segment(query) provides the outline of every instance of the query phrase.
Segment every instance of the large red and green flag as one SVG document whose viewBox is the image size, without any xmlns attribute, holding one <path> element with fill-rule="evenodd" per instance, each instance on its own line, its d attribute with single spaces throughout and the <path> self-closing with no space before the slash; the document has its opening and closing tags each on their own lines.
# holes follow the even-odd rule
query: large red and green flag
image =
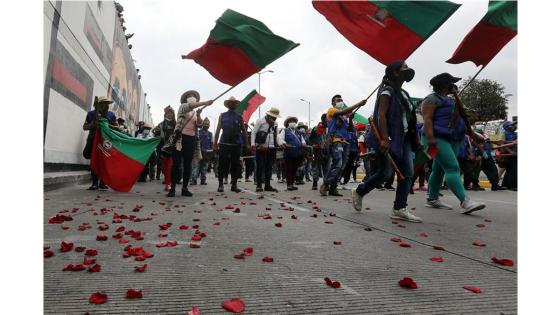
<svg viewBox="0 0 560 315">
<path fill-rule="evenodd" d="M 229 9 L 227 9 L 217 21 L 206 42 L 203 46 L 181 57 L 185 59 L 191 59 L 206 69 L 213 77 L 226 84 L 235 85 L 263 69 L 269 64 L 290 51 L 300 45 L 275 34 L 262 22 Z"/>
<path fill-rule="evenodd" d="M 248 122 L 251 116 L 254 112 L 266 99 L 265 97 L 259 94 L 256 90 L 252 90 L 241 102 L 240 106 L 235 111 L 242 115 L 244 122 Z"/>
<path fill-rule="evenodd" d="M 462 41 L 452 56 L 446 63 L 458 64 L 467 61 L 471 61 L 478 66 L 482 65 L 486 66 L 498 53 L 503 47 L 517 35 L 517 1 L 489 1 L 488 12 L 482 19 L 467 35 Z"/>
<path fill-rule="evenodd" d="M 130 191 L 144 167 L 160 141 L 160 138 L 140 139 L 130 137 L 120 132 L 110 129 L 108 125 L 108 121 L 104 118 L 99 118 L 98 127 L 95 135 L 90 162 L 90 166 L 92 170 L 103 182 L 116 191 L 125 192 Z"/>
<path fill-rule="evenodd" d="M 380 62 L 386 65 L 396 60 L 405 60 L 427 39 L 461 6 L 450 1 L 312 1 L 314 8 L 318 11 L 345 37 L 353 44 Z"/>
</svg>

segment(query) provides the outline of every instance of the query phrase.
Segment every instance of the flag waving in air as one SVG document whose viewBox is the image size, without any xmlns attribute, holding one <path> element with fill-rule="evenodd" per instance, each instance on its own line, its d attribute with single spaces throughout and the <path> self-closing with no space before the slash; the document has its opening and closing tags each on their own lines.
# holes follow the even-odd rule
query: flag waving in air
<svg viewBox="0 0 560 315">
<path fill-rule="evenodd" d="M 244 122 L 248 122 L 251 116 L 254 112 L 266 99 L 265 97 L 259 94 L 256 90 L 252 90 L 241 102 L 240 106 L 236 110 L 236 112 L 242 115 Z"/>
<path fill-rule="evenodd" d="M 160 138 L 140 139 L 130 137 L 120 132 L 110 129 L 108 125 L 108 121 L 104 118 L 99 118 L 97 131 L 94 139 L 90 162 L 90 166 L 93 171 L 103 182 L 116 191 L 125 192 L 130 191 L 144 167 L 160 141 Z"/>
<path fill-rule="evenodd" d="M 452 56 L 446 63 L 458 64 L 467 61 L 471 61 L 478 66 L 482 65 L 486 66 L 498 53 L 503 47 L 517 35 L 517 1 L 490 1 L 487 14 L 482 19 L 467 35 L 462 41 Z"/>
<path fill-rule="evenodd" d="M 428 38 L 458 9 L 460 5 L 447 1 L 312 1 L 314 8 L 318 11 L 345 37 L 353 44 L 386 66 L 395 60 L 405 60 Z"/>
<path fill-rule="evenodd" d="M 199 48 L 181 57 L 185 59 L 191 59 L 202 66 L 214 77 L 225 84 L 236 85 L 293 49 L 300 45 L 274 34 L 266 25 L 259 21 L 229 9 L 228 8 L 216 22 L 215 26 L 205 44 Z"/>
</svg>

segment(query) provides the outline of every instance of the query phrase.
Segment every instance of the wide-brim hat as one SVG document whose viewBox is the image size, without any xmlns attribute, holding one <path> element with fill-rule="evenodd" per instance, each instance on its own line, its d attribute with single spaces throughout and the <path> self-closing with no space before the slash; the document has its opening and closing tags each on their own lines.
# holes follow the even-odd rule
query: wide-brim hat
<svg viewBox="0 0 560 315">
<path fill-rule="evenodd" d="M 103 96 L 98 96 L 97 98 L 97 102 L 98 104 L 105 103 L 113 103 L 113 99 L 112 101 L 110 98 Z"/>
<path fill-rule="evenodd" d="M 185 92 L 181 95 L 180 102 L 181 104 L 186 103 L 187 95 L 193 95 L 197 100 L 197 102 L 200 101 L 200 95 L 197 91 L 193 90 L 189 90 Z"/>
<path fill-rule="evenodd" d="M 289 116 L 284 120 L 284 127 L 286 127 L 287 128 L 289 123 L 292 122 L 292 121 L 297 123 L 298 122 L 298 118 L 297 117 Z"/>
<path fill-rule="evenodd" d="M 452 76 L 451 74 L 447 73 L 441 73 L 432 78 L 429 83 L 433 86 L 436 86 L 447 83 L 455 83 L 461 80 L 461 78 Z"/>
<path fill-rule="evenodd" d="M 121 118 L 118 118 L 117 121 L 120 122 L 125 122 L 125 119 Z"/>
<path fill-rule="evenodd" d="M 228 107 L 227 106 L 227 104 L 230 102 L 234 102 L 236 103 L 236 107 L 238 107 L 241 103 L 242 102 L 238 100 L 233 96 L 230 97 L 226 100 L 224 102 L 224 106 Z"/>
<path fill-rule="evenodd" d="M 279 115 L 279 111 L 280 112 L 278 108 L 272 107 L 266 112 L 266 115 L 277 118 L 282 117 Z"/>
<path fill-rule="evenodd" d="M 299 122 L 297 126 L 297 128 L 305 127 L 303 128 L 308 129 L 308 126 L 303 123 L 305 122 Z"/>
</svg>

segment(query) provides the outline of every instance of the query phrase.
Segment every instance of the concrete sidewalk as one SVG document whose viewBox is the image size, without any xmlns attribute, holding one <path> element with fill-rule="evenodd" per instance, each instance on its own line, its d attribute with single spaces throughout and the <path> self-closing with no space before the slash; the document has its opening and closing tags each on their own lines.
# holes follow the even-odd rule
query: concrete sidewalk
<svg viewBox="0 0 560 315">
<path fill-rule="evenodd" d="M 425 195 L 418 192 L 409 199 L 410 206 L 425 222 L 420 224 L 399 222 L 395 225 L 389 217 L 394 191 L 374 191 L 364 199 L 364 210 L 358 213 L 351 208 L 349 191 L 344 191 L 344 198 L 322 197 L 307 184 L 295 192 L 257 195 L 253 183 L 241 183 L 248 190 L 241 193 L 216 193 L 217 184 L 212 175 L 208 186 L 192 186 L 193 197 L 166 198 L 161 183 L 138 183 L 129 194 L 110 191 L 86 192 L 87 184 L 45 192 L 45 244 L 55 255 L 44 260 L 44 311 L 49 314 L 185 314 L 194 305 L 200 306 L 200 314 L 227 314 L 220 304 L 225 299 L 240 298 L 245 302 L 245 314 L 513 314 L 517 312 L 517 194 L 513 192 L 470 192 L 473 198 L 486 201 L 488 208 L 470 216 L 461 215 L 458 210 L 437 210 L 424 207 Z M 101 272 L 61 271 L 69 264 L 82 264 L 84 257 L 95 258 L 101 267 Z M 129 244 L 142 247 L 155 255 L 143 261 L 123 257 L 123 249 Z M 97 256 L 84 256 L 84 252 L 59 252 L 61 240 L 98 251 Z M 88 303 L 89 295 L 98 291 L 108 293 L 108 303 L 97 305 Z M 73 220 L 58 224 L 48 224 L 48 220 L 65 208 Z M 415 290 L 399 287 L 398 281 L 409 276 L 419 285 Z M 492 263 L 492 256 L 511 259 L 516 265 L 508 267 Z M 125 299 L 127 289 L 143 290 L 143 299 Z M 240 260 L 233 257 L 249 247 L 254 249 L 253 255 Z M 339 281 L 342 286 L 337 289 L 325 285 L 324 276 Z M 207 235 L 200 241 L 191 241 L 196 229 L 192 225 L 199 225 L 199 230 Z M 124 233 L 129 230 L 140 231 L 144 239 L 138 241 Z M 122 243 L 113 237 L 121 225 L 125 230 L 119 233 L 130 242 Z M 157 248 L 158 243 L 176 241 L 178 246 Z M 477 294 L 465 290 L 464 286 L 479 287 L 483 293 Z M 135 272 L 133 267 L 148 264 L 146 272 Z M 454 197 L 446 195 L 444 200 L 458 208 Z M 402 247 L 390 238 L 399 238 L 411 247 Z M 108 235 L 108 241 L 96 241 L 98 234 Z M 274 258 L 272 264 L 261 261 L 266 256 Z M 443 262 L 432 262 L 431 257 L 442 257 Z M 433 249 L 434 245 L 443 246 L 445 251 Z M 173 223 L 166 231 L 159 226 Z M 472 246 L 473 242 L 483 243 L 485 247 Z M 191 248 L 189 244 L 200 244 L 200 248 Z M 262 214 L 269 214 L 272 219 L 264 219 Z M 101 231 L 105 223 L 110 228 Z"/>
</svg>

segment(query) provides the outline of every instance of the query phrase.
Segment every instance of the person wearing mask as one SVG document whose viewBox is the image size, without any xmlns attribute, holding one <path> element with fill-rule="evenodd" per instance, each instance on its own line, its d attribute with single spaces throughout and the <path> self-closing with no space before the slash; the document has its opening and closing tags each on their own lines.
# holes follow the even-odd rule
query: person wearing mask
<svg viewBox="0 0 560 315">
<path fill-rule="evenodd" d="M 231 191 L 236 192 L 242 191 L 237 186 L 241 153 L 243 146 L 245 147 L 246 151 L 250 150 L 247 134 L 247 130 L 244 127 L 243 117 L 235 111 L 240 104 L 239 100 L 232 96 L 228 100 L 224 100 L 224 104 L 229 110 L 220 114 L 216 129 L 214 141 L 214 150 L 219 150 L 219 183 L 218 192 L 224 192 L 224 178 L 226 175 L 226 170 L 229 169 L 231 177 Z M 219 140 L 219 148 L 218 145 L 218 138 Z"/>
<path fill-rule="evenodd" d="M 354 181 L 355 183 L 356 179 L 355 170 L 357 166 L 359 156 L 359 152 L 358 141 L 356 131 L 354 127 L 348 132 L 349 146 L 349 156 L 348 161 L 343 171 L 342 182 L 342 189 L 348 189 L 346 185 L 347 185 L 350 180 L 350 176 L 353 175 Z"/>
<path fill-rule="evenodd" d="M 192 167 L 192 161 L 196 148 L 196 129 L 197 123 L 200 119 L 200 110 L 193 110 L 199 107 L 212 105 L 213 101 L 200 102 L 200 94 L 196 91 L 191 90 L 184 92 L 180 99 L 181 104 L 177 113 L 177 118 L 173 136 L 175 137 L 175 149 L 171 150 L 173 163 L 172 174 L 172 184 L 167 196 L 170 197 L 175 197 L 175 188 L 181 175 L 178 171 L 182 161 L 183 170 L 182 177 L 182 186 L 181 195 L 191 197 L 192 193 L 188 189 L 188 185 L 191 177 Z M 174 144 L 168 142 L 161 151 L 167 151 L 166 146 Z"/>
<path fill-rule="evenodd" d="M 306 145 L 305 140 L 300 131 L 296 129 L 298 118 L 289 116 L 284 120 L 284 127 L 278 136 L 277 143 L 283 149 L 284 153 L 285 169 L 287 188 L 288 191 L 297 190 L 298 188 L 294 186 L 294 183 L 297 169 L 303 160 L 304 148 Z"/>
<path fill-rule="evenodd" d="M 265 191 L 278 192 L 278 190 L 271 185 L 272 170 L 276 157 L 278 144 L 277 143 L 277 125 L 276 120 L 280 117 L 280 113 L 279 109 L 272 107 L 266 112 L 265 116 L 256 121 L 251 136 L 251 146 L 256 155 L 256 184 L 257 182 L 256 192 L 263 192 L 263 182 Z"/>
<path fill-rule="evenodd" d="M 439 198 L 439 194 L 443 180 L 459 201 L 463 214 L 469 214 L 484 208 L 486 204 L 475 201 L 468 197 L 461 181 L 459 164 L 457 160 L 457 154 L 466 134 L 477 142 L 483 141 L 482 137 L 473 132 L 465 122 L 465 116 L 463 107 L 458 95 L 458 91 L 455 83 L 461 79 L 454 77 L 448 73 L 441 73 L 430 80 L 434 92 L 426 97 L 422 104 L 422 112 L 424 120 L 424 126 L 422 138 L 422 144 L 437 152 L 432 162 L 432 171 L 428 183 L 428 193 L 427 206 L 440 209 L 452 209 L 452 207 L 443 203 Z"/>
<path fill-rule="evenodd" d="M 209 129 L 210 125 L 210 121 L 206 116 L 202 123 L 202 127 L 198 131 L 198 135 L 200 140 L 200 146 L 202 157 L 198 162 L 193 168 L 192 184 L 196 185 L 198 177 L 200 177 L 200 185 L 207 185 L 206 176 L 207 166 L 211 158 L 211 155 L 213 151 L 212 145 L 213 141 L 212 133 Z"/>
<path fill-rule="evenodd" d="M 117 121 L 119 129 L 120 132 L 128 136 L 130 136 L 130 134 L 128 128 L 125 123 L 125 120 L 122 118 L 118 118 Z"/>
<path fill-rule="evenodd" d="M 510 154 L 510 156 L 505 157 L 504 162 L 506 171 L 502 182 L 502 186 L 507 187 L 508 190 L 517 191 L 517 134 L 516 130 L 517 128 L 517 124 L 508 120 L 503 123 L 503 128 L 505 131 L 505 141 L 511 143 L 515 143 L 515 145 L 508 147 L 504 148 L 503 154 Z"/>
<path fill-rule="evenodd" d="M 245 172 L 245 182 L 251 182 L 251 181 L 250 177 L 253 176 L 254 178 L 255 166 L 256 162 L 254 157 L 247 157 L 243 159 L 243 160 Z M 251 129 L 249 129 L 249 124 L 245 123 L 244 126 L 247 132 L 247 135 L 248 139 L 251 139 L 252 133 Z M 255 154 L 252 149 L 250 153 L 250 155 L 255 155 Z"/>
<path fill-rule="evenodd" d="M 323 179 L 323 183 L 320 188 L 320 192 L 323 197 L 328 194 L 332 196 L 343 196 L 337 191 L 337 186 L 340 180 L 344 168 L 348 160 L 350 150 L 349 147 L 349 118 L 345 117 L 367 103 L 365 99 L 352 106 L 347 108 L 341 96 L 337 94 L 331 98 L 331 107 L 327 110 L 328 130 L 328 141 L 330 145 L 330 158 L 331 156 L 330 166 L 327 173 Z"/>
<path fill-rule="evenodd" d="M 161 166 L 161 170 L 164 176 L 165 191 L 169 191 L 171 187 L 172 177 L 172 166 L 173 162 L 171 156 L 163 154 L 161 150 L 165 143 L 169 142 L 169 137 L 173 134 L 176 126 L 175 112 L 172 107 L 169 105 L 164 108 L 164 120 L 154 128 L 154 135 L 161 138 L 157 148 L 156 148 L 159 158 Z M 156 179 L 158 179 L 156 175 Z"/>
<path fill-rule="evenodd" d="M 312 147 L 313 151 L 312 178 L 313 176 L 312 190 L 318 190 L 318 181 L 320 177 L 324 176 L 328 166 L 328 152 L 325 145 L 326 143 L 326 134 L 327 130 L 326 123 L 326 114 L 322 114 L 321 121 L 318 125 L 312 128 L 309 138 L 309 143 Z"/>
<path fill-rule="evenodd" d="M 379 89 L 373 115 L 374 121 L 380 135 L 380 142 L 372 141 L 377 153 L 373 173 L 366 181 L 361 183 L 357 188 L 352 190 L 352 199 L 354 208 L 360 212 L 362 208 L 362 198 L 377 185 L 385 182 L 393 171 L 391 164 L 386 154 L 390 154 L 404 178 L 397 181 L 397 186 L 391 218 L 417 223 L 422 222 L 421 218 L 412 214 L 407 208 L 407 201 L 413 173 L 413 153 L 416 149 L 421 147 L 419 136 L 417 132 L 416 123 L 415 107 L 408 93 L 402 89 L 403 82 L 410 82 L 414 77 L 415 71 L 409 67 L 402 59 L 393 62 L 386 67 L 382 83 Z"/>
<path fill-rule="evenodd" d="M 149 174 L 150 181 L 154 180 L 155 174 L 156 155 L 156 151 L 154 150 L 151 155 L 139 177 L 138 182 L 146 182 Z M 153 134 L 151 132 L 152 128 L 149 124 L 145 123 L 141 127 L 141 131 L 137 134 L 136 138 L 143 139 L 148 139 L 153 138 Z"/>
<path fill-rule="evenodd" d="M 303 152 L 304 152 L 302 161 L 297 169 L 296 173 L 295 182 L 296 185 L 304 185 L 304 179 L 307 175 L 307 171 L 306 169 L 307 165 L 307 161 L 309 157 L 309 153 L 306 145 L 303 148 Z M 307 142 L 308 144 L 308 138 L 307 131 L 308 127 L 302 122 L 298 122 L 298 123 L 296 128 L 302 136 L 306 144 Z"/>
<path fill-rule="evenodd" d="M 109 111 L 109 105 L 114 102 L 110 99 L 103 96 L 95 97 L 92 111 L 87 112 L 84 124 L 83 125 L 83 130 L 88 132 L 86 143 L 83 153 L 83 157 L 90 160 L 93 148 L 93 143 L 98 124 L 98 118 L 102 117 L 108 120 L 109 128 L 119 131 L 119 128 L 115 114 L 111 111 Z M 92 185 L 87 190 L 109 189 L 98 176 L 91 170 Z"/>
</svg>

